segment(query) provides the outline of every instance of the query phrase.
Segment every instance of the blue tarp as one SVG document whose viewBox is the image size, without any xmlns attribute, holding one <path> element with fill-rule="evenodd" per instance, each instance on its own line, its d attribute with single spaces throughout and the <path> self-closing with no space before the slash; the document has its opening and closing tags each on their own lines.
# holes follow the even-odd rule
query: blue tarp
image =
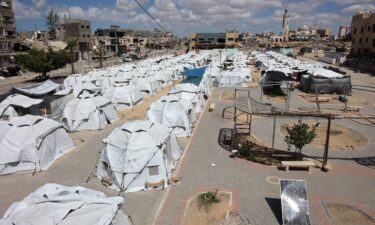
<svg viewBox="0 0 375 225">
<path fill-rule="evenodd" d="M 183 74 L 185 76 L 188 78 L 198 77 L 202 77 L 205 72 L 206 68 L 207 67 L 200 67 L 202 68 L 189 69 L 184 71 Z"/>
</svg>

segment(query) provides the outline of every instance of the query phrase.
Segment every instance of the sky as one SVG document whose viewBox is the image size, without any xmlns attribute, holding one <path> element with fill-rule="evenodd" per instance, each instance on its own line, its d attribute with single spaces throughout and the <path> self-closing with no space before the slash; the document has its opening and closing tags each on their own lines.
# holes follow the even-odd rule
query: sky
<svg viewBox="0 0 375 225">
<path fill-rule="evenodd" d="M 179 36 L 184 36 L 191 32 L 222 32 L 233 30 L 240 32 L 248 32 L 259 33 L 266 31 L 281 32 L 282 15 L 287 8 L 290 16 L 289 29 L 294 30 L 303 25 L 331 28 L 336 36 L 340 25 L 350 25 L 352 15 L 361 10 L 370 10 L 375 11 L 375 2 L 371 0 L 273 0 L 138 0 L 157 21 L 166 29 L 175 33 Z M 119 25 L 123 28 L 153 30 L 160 29 L 156 24 L 139 6 L 134 0 L 13 0 L 13 8 L 16 19 L 17 31 L 47 30 L 45 23 L 45 17 L 51 8 L 58 13 L 61 19 L 70 17 L 76 19 L 86 19 L 91 21 L 92 33 L 98 28 L 107 28 L 111 25 Z"/>
</svg>

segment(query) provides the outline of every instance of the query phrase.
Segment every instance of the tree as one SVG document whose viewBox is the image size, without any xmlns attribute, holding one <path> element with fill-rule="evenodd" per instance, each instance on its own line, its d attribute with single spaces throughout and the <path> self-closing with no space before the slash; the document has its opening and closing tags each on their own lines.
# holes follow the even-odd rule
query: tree
<svg viewBox="0 0 375 225">
<path fill-rule="evenodd" d="M 75 51 L 78 45 L 78 39 L 74 38 L 68 38 L 64 41 L 67 43 L 67 48 L 69 49 L 70 55 L 70 59 L 72 71 L 72 74 L 76 73 L 75 72 L 74 67 L 75 57 L 76 59 L 75 55 Z"/>
<path fill-rule="evenodd" d="M 16 56 L 16 62 L 25 68 L 37 73 L 41 73 L 42 78 L 47 78 L 47 73 L 53 70 L 61 68 L 65 66 L 69 61 L 69 56 L 67 52 L 63 50 L 58 51 L 54 53 L 50 48 L 47 52 L 43 50 L 37 50 L 33 49 L 26 53 L 21 54 Z"/>
<path fill-rule="evenodd" d="M 46 18 L 46 24 L 48 28 L 49 39 L 52 40 L 56 39 L 56 27 L 59 22 L 59 16 L 55 13 L 53 9 L 51 8 Z"/>
<path fill-rule="evenodd" d="M 295 154 L 296 158 L 301 159 L 302 159 L 302 148 L 307 144 L 311 143 L 312 141 L 316 136 L 315 127 L 310 128 L 308 124 L 304 123 L 300 120 L 295 124 L 291 128 L 287 127 L 288 136 L 287 134 L 284 139 L 288 145 L 288 150 L 290 151 L 291 144 L 295 146 Z"/>
<path fill-rule="evenodd" d="M 103 66 L 103 54 L 104 42 L 101 40 L 99 40 L 98 43 L 98 47 L 99 61 L 100 65 L 99 66 L 101 69 Z"/>
</svg>

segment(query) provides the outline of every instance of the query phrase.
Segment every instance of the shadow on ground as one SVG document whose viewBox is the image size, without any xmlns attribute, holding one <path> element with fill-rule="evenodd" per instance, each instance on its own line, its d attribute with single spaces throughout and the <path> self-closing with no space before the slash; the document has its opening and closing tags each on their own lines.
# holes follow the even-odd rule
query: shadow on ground
<svg viewBox="0 0 375 225">
<path fill-rule="evenodd" d="M 363 166 L 370 167 L 368 168 L 375 169 L 375 156 L 371 157 L 367 157 L 359 158 L 353 158 L 354 161 L 359 164 Z"/>
<path fill-rule="evenodd" d="M 265 199 L 267 203 L 271 209 L 279 224 L 281 225 L 282 223 L 282 216 L 281 203 L 281 199 L 273 198 L 268 198 L 266 197 Z"/>
<path fill-rule="evenodd" d="M 230 143 L 228 143 L 225 139 L 226 134 L 231 133 L 232 131 L 232 129 L 228 128 L 221 128 L 219 132 L 218 142 L 220 146 L 224 149 L 228 151 L 232 150 L 231 149 Z"/>
</svg>

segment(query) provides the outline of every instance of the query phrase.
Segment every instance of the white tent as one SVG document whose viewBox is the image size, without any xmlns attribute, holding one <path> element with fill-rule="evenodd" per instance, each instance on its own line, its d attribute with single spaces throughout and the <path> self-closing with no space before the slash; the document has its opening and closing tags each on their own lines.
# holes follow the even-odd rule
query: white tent
<svg viewBox="0 0 375 225">
<path fill-rule="evenodd" d="M 62 117 L 62 123 L 69 131 L 94 130 L 103 129 L 107 123 L 111 123 L 119 118 L 113 106 L 109 100 L 101 96 L 96 96 L 96 97 L 84 99 L 75 98 L 70 101 L 65 107 Z"/>
<path fill-rule="evenodd" d="M 140 87 L 138 88 L 150 95 L 154 94 L 160 87 L 160 86 L 157 80 L 151 77 L 142 78 L 138 77 L 131 79 L 130 84 Z"/>
<path fill-rule="evenodd" d="M 196 113 L 194 108 L 192 104 L 188 100 L 182 99 L 180 100 L 176 97 L 178 96 L 171 95 L 167 96 L 163 96 L 157 101 L 151 104 L 149 109 L 147 113 L 147 118 L 152 122 L 164 125 L 168 127 L 173 128 L 174 132 L 178 137 L 191 135 L 191 128 L 192 124 L 196 121 Z"/>
<path fill-rule="evenodd" d="M 102 96 L 110 100 L 116 109 L 119 110 L 130 108 L 132 108 L 136 105 L 142 101 L 144 95 L 139 88 L 133 85 L 126 85 L 128 86 L 111 87 L 107 88 Z"/>
<path fill-rule="evenodd" d="M 193 84 L 189 83 L 184 83 L 176 85 L 173 89 L 169 91 L 168 95 L 175 95 L 180 99 L 184 99 L 190 101 L 193 105 L 197 113 L 201 112 L 203 109 L 204 101 L 203 96 L 199 89 L 199 87 Z"/>
<path fill-rule="evenodd" d="M 163 181 L 167 186 L 167 179 L 171 176 L 171 172 L 175 165 L 177 159 L 179 159 L 181 152 L 172 129 L 146 120 L 142 121 L 137 120 L 127 123 L 120 127 L 115 129 L 104 141 L 106 145 L 98 164 L 97 174 L 99 178 L 104 176 L 111 177 L 116 188 L 128 192 L 133 192 L 146 189 L 145 184 L 147 182 L 153 183 Z"/>
<path fill-rule="evenodd" d="M 246 85 L 246 80 L 242 77 L 240 72 L 238 71 L 225 71 L 221 73 L 219 79 L 219 87 L 229 87 Z"/>
<path fill-rule="evenodd" d="M 0 119 L 3 119 L 8 120 L 14 117 L 16 117 L 20 116 L 17 112 L 15 108 L 16 107 L 21 107 L 25 109 L 39 104 L 44 100 L 40 99 L 36 99 L 30 98 L 26 96 L 18 94 L 12 94 L 14 95 L 10 95 L 4 100 L 0 103 Z M 38 109 L 34 109 L 35 113 L 38 114 L 40 113 L 36 111 Z"/>
<path fill-rule="evenodd" d="M 20 202 L 13 203 L 0 220 L 0 225 L 79 225 L 109 225 L 119 218 L 122 213 L 119 209 L 120 205 L 124 203 L 124 198 L 119 196 L 111 197 L 107 197 L 104 193 L 82 187 L 81 186 L 69 187 L 57 184 L 47 183 L 26 197 Z M 117 222 L 125 225 L 130 225 L 128 218 L 124 217 L 124 220 Z"/>
<path fill-rule="evenodd" d="M 89 83 L 93 80 L 90 77 L 90 76 L 79 74 L 73 74 L 64 79 L 63 84 L 65 88 L 72 88 L 77 85 L 80 84 L 85 83 Z"/>
<path fill-rule="evenodd" d="M 333 78 L 343 78 L 344 76 L 342 74 L 335 72 L 331 70 L 326 69 L 322 68 L 312 67 L 308 69 L 307 73 L 308 73 L 316 77 Z"/>
<path fill-rule="evenodd" d="M 37 170 L 45 170 L 58 158 L 75 145 L 72 140 L 68 135 L 63 127 L 55 121 L 39 116 L 26 115 L 24 116 L 14 118 L 8 122 L 2 121 L 0 123 L 0 174 L 8 174 L 22 171 Z"/>
<path fill-rule="evenodd" d="M 48 80 L 40 84 L 27 87 L 19 88 L 13 87 L 16 91 L 20 93 L 28 96 L 37 97 L 42 96 L 55 91 L 59 90 L 61 85 L 54 82 L 50 80 Z"/>
<path fill-rule="evenodd" d="M 101 87 L 99 87 L 95 85 L 92 83 L 81 83 L 83 84 L 78 84 L 73 87 L 73 95 L 76 97 L 82 98 L 93 97 L 99 95 L 101 91 Z"/>
</svg>

